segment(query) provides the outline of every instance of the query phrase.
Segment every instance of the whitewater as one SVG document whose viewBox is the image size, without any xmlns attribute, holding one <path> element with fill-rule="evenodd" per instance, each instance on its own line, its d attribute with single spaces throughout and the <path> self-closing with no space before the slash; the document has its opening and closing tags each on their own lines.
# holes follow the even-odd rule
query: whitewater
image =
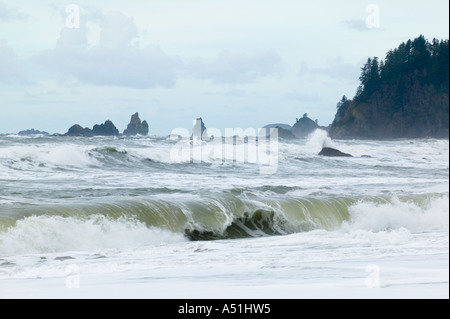
<svg viewBox="0 0 450 319">
<path fill-rule="evenodd" d="M 449 141 L 434 139 L 382 141 L 368 140 L 331 140 L 325 131 L 318 130 L 305 139 L 275 141 L 268 154 L 262 140 L 240 138 L 207 140 L 181 139 L 175 136 L 84 137 L 0 135 L 0 298 L 266 298 L 274 299 L 343 298 L 449 298 Z M 317 155 L 323 147 L 333 147 L 354 157 L 330 158 Z"/>
</svg>

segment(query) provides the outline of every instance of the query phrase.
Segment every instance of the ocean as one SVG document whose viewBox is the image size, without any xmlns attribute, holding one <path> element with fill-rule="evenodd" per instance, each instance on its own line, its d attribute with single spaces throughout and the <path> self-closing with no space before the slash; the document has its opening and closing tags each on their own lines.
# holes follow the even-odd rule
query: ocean
<svg viewBox="0 0 450 319">
<path fill-rule="evenodd" d="M 433 139 L 384 141 L 362 140 L 331 140 L 325 131 L 318 130 L 307 138 L 298 140 L 234 138 L 203 141 L 163 136 L 111 137 L 84 137 L 0 135 L 0 298 L 267 298 L 271 299 L 332 298 L 449 298 L 449 141 Z M 324 146 L 336 148 L 354 157 L 324 157 L 317 155 Z"/>
</svg>

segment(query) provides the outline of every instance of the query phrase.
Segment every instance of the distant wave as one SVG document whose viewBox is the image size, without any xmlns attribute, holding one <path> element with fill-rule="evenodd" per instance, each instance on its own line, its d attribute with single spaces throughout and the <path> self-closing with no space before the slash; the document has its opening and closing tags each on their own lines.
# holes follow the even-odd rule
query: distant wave
<svg viewBox="0 0 450 319">
<path fill-rule="evenodd" d="M 192 153 L 202 153 L 201 161 L 208 164 L 232 163 L 236 157 L 244 159 L 246 150 L 242 147 L 225 151 L 223 145 L 209 142 L 192 143 L 188 140 L 176 141 L 166 138 L 156 137 L 115 139 L 98 137 L 94 138 L 44 137 L 19 137 L 1 137 L 0 142 L 0 166 L 17 171 L 38 171 L 54 169 L 61 170 L 76 170 L 90 168 L 133 168 L 137 165 L 144 167 L 151 166 L 155 164 L 190 164 L 192 160 Z M 369 141 L 359 143 L 357 148 L 346 145 L 338 145 L 328 137 L 327 132 L 320 130 L 315 130 L 305 141 L 280 141 L 278 146 L 279 150 L 277 156 L 280 162 L 295 160 L 309 161 L 313 159 L 319 159 L 318 154 L 323 147 L 334 147 L 355 156 L 354 162 L 363 155 L 370 155 L 372 159 L 365 158 L 361 163 L 365 165 L 378 165 L 385 159 L 389 159 L 394 163 L 404 163 L 409 166 L 413 162 L 427 166 L 428 162 L 423 158 L 422 153 L 431 153 L 436 158 L 448 156 L 448 141 L 441 141 L 431 140 L 427 142 L 422 141 L 422 146 L 417 148 L 416 141 L 409 143 L 382 142 L 383 147 L 378 143 Z M 241 161 L 234 161 L 237 166 Z"/>
</svg>

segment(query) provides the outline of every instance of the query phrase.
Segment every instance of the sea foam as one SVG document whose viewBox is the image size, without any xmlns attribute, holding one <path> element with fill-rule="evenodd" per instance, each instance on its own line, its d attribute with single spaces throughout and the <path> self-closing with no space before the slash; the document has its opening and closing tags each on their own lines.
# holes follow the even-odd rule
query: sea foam
<svg viewBox="0 0 450 319">
<path fill-rule="evenodd" d="M 349 207 L 350 220 L 343 223 L 343 229 L 356 230 L 364 230 L 376 232 L 390 230 L 398 230 L 403 228 L 413 232 L 442 231 L 449 231 L 449 200 L 448 195 L 435 198 L 429 198 L 425 203 L 419 204 L 415 202 L 402 200 L 395 196 L 391 200 L 384 203 L 377 203 L 361 201 Z"/>
<path fill-rule="evenodd" d="M 42 215 L 44 216 L 30 216 L 17 221 L 15 225 L 0 233 L 0 256 L 5 256 L 23 254 L 48 253 L 67 251 L 96 251 L 105 249 L 116 248 L 136 247 L 166 243 L 182 242 L 186 240 L 183 235 L 170 232 L 159 228 L 149 227 L 142 223 L 131 218 L 124 218 L 112 219 L 105 216 L 96 215 L 83 218 L 52 216 Z"/>
</svg>

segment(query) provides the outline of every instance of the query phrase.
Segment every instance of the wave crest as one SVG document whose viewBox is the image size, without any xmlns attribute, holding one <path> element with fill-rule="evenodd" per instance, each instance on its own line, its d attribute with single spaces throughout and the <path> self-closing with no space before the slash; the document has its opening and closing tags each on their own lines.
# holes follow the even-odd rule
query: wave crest
<svg viewBox="0 0 450 319">
<path fill-rule="evenodd" d="M 448 194 L 413 195 L 402 197 L 369 197 L 353 198 L 349 197 L 295 198 L 276 195 L 272 198 L 239 192 L 240 195 L 222 194 L 214 198 L 193 197 L 185 199 L 168 195 L 173 200 L 131 200 L 115 204 L 101 204 L 86 206 L 41 208 L 22 215 L 20 219 L 13 221 L 6 218 L 0 219 L 0 255 L 80 250 L 94 250 L 177 242 L 187 240 L 211 240 L 284 235 L 302 232 L 318 231 L 354 233 L 360 231 L 373 233 L 403 230 L 408 232 L 449 231 L 449 213 Z"/>
<path fill-rule="evenodd" d="M 166 243 L 180 242 L 186 240 L 183 235 L 173 233 L 169 231 L 154 227 L 148 227 L 143 223 L 131 218 L 123 218 L 113 219 L 103 215 L 94 215 L 83 218 L 55 216 L 41 215 L 43 216 L 30 216 L 17 221 L 15 225 L 0 233 L 0 255 L 46 253 L 66 251 L 85 251 L 142 246 Z"/>
</svg>

